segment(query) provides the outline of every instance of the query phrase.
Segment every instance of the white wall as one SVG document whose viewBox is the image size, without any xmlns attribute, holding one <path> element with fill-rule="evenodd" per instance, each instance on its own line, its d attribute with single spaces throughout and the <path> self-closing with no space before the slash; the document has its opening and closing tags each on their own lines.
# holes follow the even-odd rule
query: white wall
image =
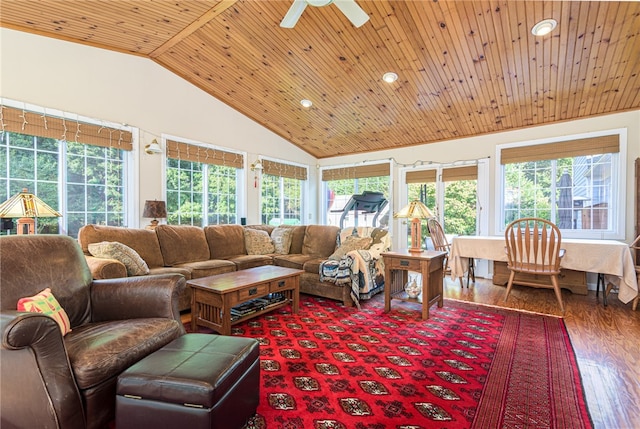
<svg viewBox="0 0 640 429">
<path fill-rule="evenodd" d="M 159 140 L 162 133 L 247 152 L 247 163 L 251 163 L 260 155 L 311 165 L 311 183 L 315 183 L 316 159 L 270 131 L 148 59 L 4 29 L 0 30 L 0 96 L 5 98 L 102 120 L 131 125 L 140 129 L 139 156 L 139 183 L 134 184 L 139 190 L 139 213 L 146 199 L 161 199 L 164 189 L 161 175 L 164 160 L 162 156 L 146 154 L 143 149 L 154 137 Z M 248 223 L 259 223 L 258 190 L 253 187 L 253 174 L 245 181 L 247 190 L 246 212 L 239 215 L 247 217 Z M 141 224 L 147 223 L 145 219 L 140 219 Z"/>
<path fill-rule="evenodd" d="M 0 28 L 0 96 L 15 100 L 113 122 L 124 123 L 140 128 L 139 157 L 139 188 L 140 210 L 145 199 L 160 199 L 164 190 L 162 176 L 163 156 L 144 154 L 143 147 L 162 133 L 247 152 L 248 163 L 263 155 L 309 165 L 311 219 L 307 219 L 309 224 L 320 218 L 316 210 L 318 198 L 317 166 L 361 163 L 365 161 L 393 159 L 395 166 L 410 165 L 417 161 L 444 163 L 485 158 L 490 158 L 489 178 L 491 193 L 488 216 L 493 217 L 495 180 L 495 145 L 618 128 L 628 128 L 626 210 L 626 242 L 633 239 L 634 200 L 633 161 L 640 156 L 640 110 L 513 131 L 392 150 L 318 160 L 273 133 L 151 61 L 143 58 L 84 46 Z M 253 187 L 253 174 L 247 170 L 245 214 L 249 223 L 259 223 L 258 190 Z M 394 195 L 398 195 L 398 178 L 394 177 Z M 393 208 L 400 202 L 393 200 Z M 397 176 L 399 168 L 393 168 Z"/>
</svg>

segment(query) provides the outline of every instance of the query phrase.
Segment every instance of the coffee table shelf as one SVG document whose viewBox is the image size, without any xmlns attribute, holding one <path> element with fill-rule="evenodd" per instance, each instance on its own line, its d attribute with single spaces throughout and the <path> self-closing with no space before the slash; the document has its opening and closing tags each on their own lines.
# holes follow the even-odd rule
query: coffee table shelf
<svg viewBox="0 0 640 429">
<path fill-rule="evenodd" d="M 224 335 L 230 335 L 232 326 L 290 304 L 294 313 L 298 313 L 299 299 L 299 283 L 300 275 L 305 271 L 268 265 L 229 273 L 189 280 L 187 283 L 192 289 L 191 322 L 192 331 L 196 332 L 198 326 L 204 326 Z M 282 294 L 284 300 L 239 317 L 232 320 L 232 308 L 253 300 L 267 296 L 272 293 Z"/>
</svg>

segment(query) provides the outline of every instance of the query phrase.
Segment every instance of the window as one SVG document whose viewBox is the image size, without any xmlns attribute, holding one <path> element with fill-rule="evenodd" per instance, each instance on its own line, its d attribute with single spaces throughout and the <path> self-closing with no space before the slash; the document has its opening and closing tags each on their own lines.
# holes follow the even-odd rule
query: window
<svg viewBox="0 0 640 429">
<path fill-rule="evenodd" d="M 104 224 L 120 226 L 126 224 L 126 194 L 127 168 L 132 148 L 132 133 L 126 127 L 118 128 L 93 123 L 67 119 L 64 114 L 29 111 L 2 105 L 2 121 L 3 127 L 0 144 L 0 197 L 2 201 L 26 188 L 50 206 L 62 214 L 61 218 L 36 218 L 37 233 L 63 233 L 76 238 L 79 228 L 86 224 Z"/>
<path fill-rule="evenodd" d="M 261 185 L 261 215 L 263 224 L 276 225 L 299 225 L 303 223 L 303 185 L 308 176 L 307 168 L 271 160 L 261 159 L 263 167 Z"/>
<path fill-rule="evenodd" d="M 388 226 L 389 205 L 387 204 L 380 213 L 343 212 L 344 208 L 354 194 L 361 194 L 365 192 L 381 192 L 388 202 L 390 198 L 390 163 L 382 164 L 371 164 L 359 166 L 334 168 L 327 168 L 322 171 L 322 180 L 324 184 L 324 203 L 325 211 L 324 216 L 326 224 L 339 226 L 343 228 L 354 226 L 379 226 L 384 227 Z"/>
<path fill-rule="evenodd" d="M 199 145 L 185 143 L 167 139 L 167 168 L 166 172 L 167 200 L 167 223 L 175 224 L 204 226 L 210 224 L 233 224 L 237 223 L 238 182 L 244 161 L 242 154 Z"/>
<path fill-rule="evenodd" d="M 523 146 L 499 147 L 502 192 L 500 230 L 513 220 L 523 217 L 540 217 L 554 222 L 566 235 L 589 238 L 613 237 L 618 235 L 619 216 L 623 216 L 624 204 L 618 204 L 619 198 L 625 194 L 620 191 L 624 186 L 624 163 L 620 163 L 622 133 L 607 133 L 595 136 L 572 138 L 566 140 Z"/>
<path fill-rule="evenodd" d="M 478 169 L 477 165 L 456 167 L 451 166 L 432 169 L 407 172 L 406 177 L 408 201 L 419 200 L 429 207 L 438 219 L 447 235 L 475 235 L 477 228 L 477 183 Z M 425 221 L 423 222 L 423 237 L 429 237 Z"/>
</svg>

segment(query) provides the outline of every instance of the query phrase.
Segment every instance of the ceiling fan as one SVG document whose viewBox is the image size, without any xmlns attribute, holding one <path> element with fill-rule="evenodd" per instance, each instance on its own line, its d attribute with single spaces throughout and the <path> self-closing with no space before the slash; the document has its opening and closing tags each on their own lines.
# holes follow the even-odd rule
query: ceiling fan
<svg viewBox="0 0 640 429">
<path fill-rule="evenodd" d="M 353 0 L 294 0 L 292 5 L 279 25 L 284 28 L 293 28 L 301 16 L 307 5 L 315 7 L 323 7 L 333 3 L 337 6 L 340 10 L 351 22 L 355 27 L 359 27 L 369 20 L 368 14 Z"/>
</svg>

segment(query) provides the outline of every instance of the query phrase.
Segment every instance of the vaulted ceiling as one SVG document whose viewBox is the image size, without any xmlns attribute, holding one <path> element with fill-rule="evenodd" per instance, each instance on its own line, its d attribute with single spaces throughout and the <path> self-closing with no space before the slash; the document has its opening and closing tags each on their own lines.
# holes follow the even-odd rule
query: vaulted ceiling
<svg viewBox="0 0 640 429">
<path fill-rule="evenodd" d="M 640 108 L 640 1 L 453 1 L 357 0 L 371 19 L 356 29 L 334 4 L 323 7 L 307 7 L 293 30 L 278 26 L 294 0 L 98 0 L 2 0 L 0 23 L 4 27 L 149 58 L 316 157 L 322 158 L 423 144 Z M 531 27 L 543 18 L 554 18 L 559 26 L 543 38 L 531 35 Z M 392 85 L 382 81 L 382 75 L 391 70 L 400 77 Z M 310 109 L 300 106 L 302 98 L 314 102 Z"/>
</svg>

